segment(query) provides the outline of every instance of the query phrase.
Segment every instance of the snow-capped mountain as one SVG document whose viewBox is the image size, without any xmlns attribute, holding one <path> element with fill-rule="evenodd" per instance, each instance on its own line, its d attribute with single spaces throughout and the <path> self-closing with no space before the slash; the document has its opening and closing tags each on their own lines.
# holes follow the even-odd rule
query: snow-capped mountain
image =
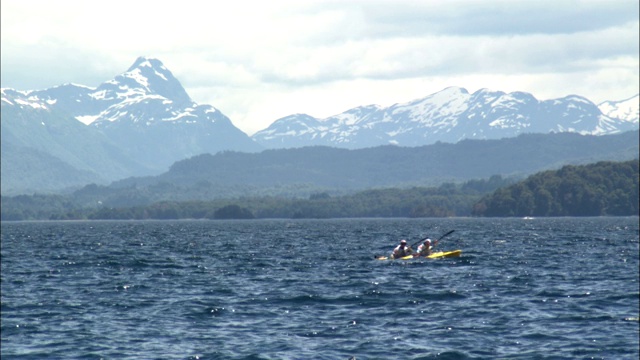
<svg viewBox="0 0 640 360">
<path fill-rule="evenodd" d="M 212 106 L 195 104 L 180 83 L 159 60 L 141 57 L 126 72 L 94 88 L 75 84 L 67 84 L 43 90 L 21 91 L 2 89 L 2 163 L 14 166 L 2 167 L 3 195 L 8 188 L 17 191 L 27 183 L 61 187 L 74 186 L 91 182 L 105 183 L 131 176 L 157 174 L 167 170 L 174 162 L 197 155 L 228 150 L 248 152 L 259 151 L 262 147 L 233 125 L 228 117 Z M 62 168 L 66 168 L 58 182 L 48 175 Z M 41 170 L 44 165 L 44 171 L 29 172 L 33 169 Z"/>
<path fill-rule="evenodd" d="M 76 119 L 100 130 L 118 146 L 128 152 L 138 161 L 158 170 L 166 169 L 176 161 L 204 153 L 215 153 L 222 150 L 257 151 L 262 149 L 244 133 L 234 126 L 228 117 L 211 105 L 199 105 L 192 101 L 180 83 L 159 60 L 141 57 L 125 72 L 95 88 L 90 88 L 71 84 L 40 91 L 34 91 L 29 94 L 45 101 L 53 108 L 70 114 Z"/>
<path fill-rule="evenodd" d="M 608 117 L 615 118 L 632 123 L 638 124 L 640 120 L 640 94 L 638 94 L 628 99 L 617 101 L 606 101 L 599 104 L 598 106 L 602 113 Z"/>
<path fill-rule="evenodd" d="M 391 144 L 406 146 L 419 146 L 442 142 L 455 143 L 464 139 L 496 139 L 515 136 L 525 133 L 573 132 L 596 135 L 612 134 L 639 128 L 639 124 L 604 115 L 596 105 L 584 97 L 573 95 L 558 99 L 539 101 L 531 94 L 523 92 L 507 93 L 483 89 L 471 94 L 464 88 L 450 87 L 424 98 L 384 108 L 374 105 L 358 107 L 324 119 L 318 119 L 305 114 L 292 115 L 275 121 L 271 126 L 253 135 L 253 139 L 267 148 L 287 148 L 312 145 L 323 145 L 350 148 L 359 148 Z M 638 105 L 636 100 L 636 113 Z"/>
</svg>

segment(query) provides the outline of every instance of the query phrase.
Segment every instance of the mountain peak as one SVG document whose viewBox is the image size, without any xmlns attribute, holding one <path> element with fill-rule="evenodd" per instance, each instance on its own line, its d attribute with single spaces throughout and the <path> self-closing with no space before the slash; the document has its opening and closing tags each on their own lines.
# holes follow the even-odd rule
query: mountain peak
<svg viewBox="0 0 640 360">
<path fill-rule="evenodd" d="M 152 67 L 151 61 L 155 60 L 157 59 L 147 57 L 145 56 L 139 56 L 129 68 L 126 72 L 129 72 L 137 68 L 146 66 L 150 66 Z M 162 67 L 162 63 L 158 60 L 158 61 Z"/>
<path fill-rule="evenodd" d="M 193 103 L 186 91 L 179 82 L 160 60 L 148 57 L 140 56 L 126 72 L 116 77 L 113 82 L 126 87 L 134 89 L 140 89 L 145 93 L 151 95 L 160 95 L 170 100 L 179 105 L 187 105 Z"/>
<path fill-rule="evenodd" d="M 164 65 L 161 61 L 155 58 L 146 57 L 144 56 L 139 56 L 135 61 L 131 67 L 126 72 L 131 72 L 136 69 L 141 68 L 148 67 L 156 71 L 168 71 Z"/>
<path fill-rule="evenodd" d="M 467 89 L 462 87 L 456 86 L 449 86 L 438 92 L 436 93 L 439 94 L 451 94 L 453 95 L 462 94 L 466 95 L 469 94 Z"/>
</svg>

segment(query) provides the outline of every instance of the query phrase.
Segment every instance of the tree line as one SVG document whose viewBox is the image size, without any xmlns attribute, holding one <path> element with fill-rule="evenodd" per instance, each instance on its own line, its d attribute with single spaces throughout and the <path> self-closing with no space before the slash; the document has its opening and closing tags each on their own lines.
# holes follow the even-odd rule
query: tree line
<svg viewBox="0 0 640 360">
<path fill-rule="evenodd" d="M 42 195 L 7 197 L 2 197 L 2 220 L 55 220 L 110 219 L 235 219 L 262 218 L 330 218 L 353 217 L 435 217 L 470 216 L 473 203 L 477 201 L 485 194 L 515 181 L 508 179 L 493 175 L 490 179 L 471 180 L 462 184 L 446 183 L 436 187 L 389 188 L 368 190 L 346 195 L 332 196 L 327 192 L 316 192 L 305 198 L 266 196 L 239 197 L 198 201 L 162 201 L 149 204 L 133 206 L 85 206 L 83 201 L 75 202 L 71 198 L 60 195 Z"/>
<path fill-rule="evenodd" d="M 433 217 L 477 216 L 481 217 L 624 216 L 638 216 L 639 186 L 638 159 L 624 162 L 602 162 L 578 166 L 565 166 L 558 170 L 541 172 L 518 182 L 497 175 L 485 180 L 473 180 L 460 184 L 446 183 L 436 187 L 425 187 L 372 189 L 347 195 L 333 196 L 326 192 L 315 193 L 306 198 L 267 196 L 241 197 L 200 201 L 162 201 L 146 205 L 121 207 L 105 206 L 86 207 L 63 195 L 43 195 L 2 197 L 1 220 L 138 219 L 229 219 L 284 218 Z"/>
</svg>

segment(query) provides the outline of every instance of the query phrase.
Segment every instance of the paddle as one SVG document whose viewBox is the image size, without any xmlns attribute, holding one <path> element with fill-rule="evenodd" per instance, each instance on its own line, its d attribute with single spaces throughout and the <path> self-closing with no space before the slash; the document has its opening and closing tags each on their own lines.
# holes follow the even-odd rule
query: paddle
<svg viewBox="0 0 640 360">
<path fill-rule="evenodd" d="M 444 234 L 434 241 L 439 241 L 443 238 L 449 235 L 455 231 L 456 230 L 452 230 Z M 426 237 L 411 245 L 411 247 L 412 247 L 418 244 L 423 241 L 427 240 L 430 237 Z"/>
<path fill-rule="evenodd" d="M 428 239 L 430 237 L 426 237 L 410 245 L 411 249 L 412 248 L 416 245 Z"/>
<path fill-rule="evenodd" d="M 456 230 L 452 230 L 446 233 L 441 236 L 435 241 L 440 241 L 440 240 L 454 232 Z"/>
<path fill-rule="evenodd" d="M 442 235 L 437 239 L 434 242 L 434 246 L 442 239 L 447 236 L 454 232 L 456 230 L 452 230 Z M 430 237 L 425 237 L 427 238 L 422 239 L 415 243 L 411 245 L 412 247 L 417 244 L 428 239 Z M 416 253 L 414 253 L 414 257 L 420 256 Z"/>
</svg>

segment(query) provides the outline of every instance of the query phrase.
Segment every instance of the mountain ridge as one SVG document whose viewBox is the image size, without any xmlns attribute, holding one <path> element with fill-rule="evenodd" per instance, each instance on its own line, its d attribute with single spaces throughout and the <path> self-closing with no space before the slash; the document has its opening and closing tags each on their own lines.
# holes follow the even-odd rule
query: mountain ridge
<svg viewBox="0 0 640 360">
<path fill-rule="evenodd" d="M 516 136 L 523 133 L 575 132 L 596 135 L 619 133 L 638 128 L 638 119 L 620 119 L 604 115 L 597 105 L 582 96 L 570 95 L 557 99 L 539 101 L 531 94 L 523 92 L 507 93 L 482 89 L 470 94 L 465 88 L 449 87 L 426 97 L 385 107 L 370 105 L 353 108 L 342 113 L 321 119 L 305 114 L 290 115 L 275 121 L 269 127 L 254 134 L 252 138 L 267 148 L 288 148 L 307 145 L 320 145 L 344 147 L 352 149 L 389 144 L 408 146 L 418 146 L 441 142 L 454 143 L 464 139 L 493 139 Z M 614 105 L 610 105 L 610 114 L 616 114 Z M 631 103 L 637 100 L 637 95 L 626 100 Z"/>
</svg>

